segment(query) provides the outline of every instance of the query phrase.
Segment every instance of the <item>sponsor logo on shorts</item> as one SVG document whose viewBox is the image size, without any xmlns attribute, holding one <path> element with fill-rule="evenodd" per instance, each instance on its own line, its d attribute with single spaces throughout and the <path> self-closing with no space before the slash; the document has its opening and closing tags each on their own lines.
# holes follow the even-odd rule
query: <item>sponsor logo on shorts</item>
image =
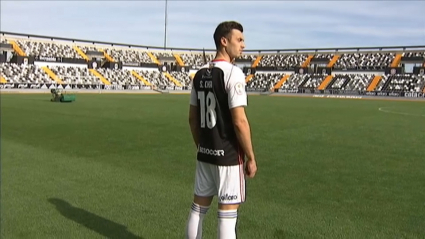
<svg viewBox="0 0 425 239">
<path fill-rule="evenodd" d="M 236 200 L 238 198 L 237 195 L 232 195 L 224 194 L 226 195 L 221 195 L 220 198 L 221 201 L 229 201 Z"/>
<path fill-rule="evenodd" d="M 224 156 L 224 150 L 216 150 L 205 148 L 200 146 L 198 152 L 205 154 L 216 156 Z"/>
</svg>

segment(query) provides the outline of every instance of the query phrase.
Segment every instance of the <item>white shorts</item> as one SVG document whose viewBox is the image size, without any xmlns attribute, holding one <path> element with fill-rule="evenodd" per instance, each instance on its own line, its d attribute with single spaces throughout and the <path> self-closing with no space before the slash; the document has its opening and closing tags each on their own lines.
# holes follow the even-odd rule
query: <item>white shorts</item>
<svg viewBox="0 0 425 239">
<path fill-rule="evenodd" d="M 245 176 L 243 168 L 243 165 L 227 166 L 223 166 L 215 165 L 203 162 L 197 160 L 196 168 L 194 192 L 197 196 L 209 197 L 210 196 L 218 196 L 218 203 L 223 204 L 239 204 L 245 202 Z"/>
</svg>

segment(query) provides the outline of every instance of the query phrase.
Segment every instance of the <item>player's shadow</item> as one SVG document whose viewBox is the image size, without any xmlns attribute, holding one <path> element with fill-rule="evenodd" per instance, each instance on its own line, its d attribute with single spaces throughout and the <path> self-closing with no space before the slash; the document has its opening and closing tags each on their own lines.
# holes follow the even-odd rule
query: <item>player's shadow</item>
<svg viewBox="0 0 425 239">
<path fill-rule="evenodd" d="M 114 239 L 142 239 L 144 238 L 135 235 L 127 230 L 125 226 L 109 220 L 80 208 L 74 207 L 69 203 L 61 199 L 53 198 L 49 198 L 48 201 L 54 205 L 61 215 L 80 224 L 89 229 L 94 231 L 103 236 L 107 238 Z"/>
</svg>

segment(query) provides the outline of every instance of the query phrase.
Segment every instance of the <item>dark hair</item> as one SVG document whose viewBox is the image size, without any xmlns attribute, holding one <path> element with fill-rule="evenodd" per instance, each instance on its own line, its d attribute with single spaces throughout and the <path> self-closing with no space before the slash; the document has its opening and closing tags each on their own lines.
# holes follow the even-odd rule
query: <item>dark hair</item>
<svg viewBox="0 0 425 239">
<path fill-rule="evenodd" d="M 217 51 L 221 45 L 221 38 L 224 37 L 228 38 L 229 35 L 233 29 L 239 30 L 239 31 L 243 32 L 243 26 L 239 23 L 235 21 L 226 21 L 219 24 L 216 29 L 213 36 Z"/>
</svg>

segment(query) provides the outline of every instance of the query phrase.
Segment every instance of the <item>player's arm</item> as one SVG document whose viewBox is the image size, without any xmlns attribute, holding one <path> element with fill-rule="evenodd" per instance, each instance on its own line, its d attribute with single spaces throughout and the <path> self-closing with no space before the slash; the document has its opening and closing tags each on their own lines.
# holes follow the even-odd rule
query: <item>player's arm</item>
<svg viewBox="0 0 425 239">
<path fill-rule="evenodd" d="M 235 129 L 236 135 L 241 146 L 248 160 L 255 161 L 251 137 L 251 132 L 250 127 L 245 111 L 245 106 L 247 106 L 247 95 L 245 89 L 245 77 L 241 70 L 237 70 L 239 71 L 234 71 L 228 84 L 228 94 L 229 98 L 228 100 L 233 122 Z"/>
<path fill-rule="evenodd" d="M 192 86 L 190 103 L 189 114 L 189 123 L 192 136 L 196 147 L 198 147 L 199 141 L 199 134 L 200 130 L 199 127 L 198 110 L 197 97 L 196 92 L 194 87 Z"/>
<path fill-rule="evenodd" d="M 231 109 L 231 112 L 235 129 L 236 135 L 241 146 L 248 160 L 256 161 L 255 160 L 255 158 L 252 145 L 251 134 L 250 126 L 246 115 L 244 107 L 240 106 Z"/>
<path fill-rule="evenodd" d="M 191 105 L 190 104 L 189 115 L 189 123 L 193 139 L 196 146 L 197 147 L 198 147 L 199 141 L 199 126 L 197 114 L 198 111 L 197 106 Z"/>
</svg>

